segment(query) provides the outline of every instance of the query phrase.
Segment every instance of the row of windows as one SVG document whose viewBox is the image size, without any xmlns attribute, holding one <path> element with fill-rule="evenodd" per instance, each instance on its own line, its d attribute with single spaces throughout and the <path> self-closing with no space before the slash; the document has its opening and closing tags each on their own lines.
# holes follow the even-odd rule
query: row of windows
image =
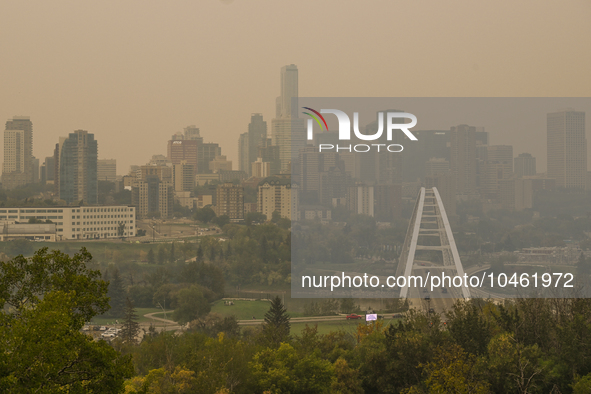
<svg viewBox="0 0 591 394">
<path fill-rule="evenodd" d="M 63 213 L 63 209 L 28 209 L 24 210 L 23 208 L 22 213 Z M 7 209 L 9 210 L 4 209 L 0 209 L 0 213 L 19 213 L 19 209 Z"/>
<path fill-rule="evenodd" d="M 79 228 L 73 228 L 72 230 L 73 232 L 77 232 L 84 231 L 84 232 L 89 231 L 98 231 L 102 232 L 107 231 L 114 231 L 119 229 L 115 227 L 110 227 L 104 228 L 106 227 L 101 227 L 99 228 L 82 228 L 82 230 Z M 133 230 L 133 226 L 130 226 L 129 229 L 130 231 Z M 123 233 L 126 234 L 127 234 L 127 232 Z M 113 234 L 114 236 L 117 234 Z"/>
</svg>

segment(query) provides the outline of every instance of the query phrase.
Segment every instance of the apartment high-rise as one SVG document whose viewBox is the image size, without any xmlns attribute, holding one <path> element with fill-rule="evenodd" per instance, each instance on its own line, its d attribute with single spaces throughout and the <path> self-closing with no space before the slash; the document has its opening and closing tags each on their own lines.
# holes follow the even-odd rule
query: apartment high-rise
<svg viewBox="0 0 591 394">
<path fill-rule="evenodd" d="M 265 215 L 267 220 L 271 220 L 273 212 L 277 211 L 280 217 L 292 220 L 295 216 L 298 210 L 298 202 L 297 195 L 292 195 L 292 186 L 290 177 L 284 176 L 271 176 L 260 182 L 258 187 L 257 204 L 257 210 Z"/>
<path fill-rule="evenodd" d="M 455 183 L 456 189 L 456 195 L 465 198 L 475 197 L 477 193 L 476 190 L 476 127 L 465 125 L 451 127 L 450 142 L 451 146 L 450 155 L 450 168 L 456 179 Z"/>
<path fill-rule="evenodd" d="M 97 163 L 98 145 L 93 134 L 83 130 L 76 130 L 64 139 L 59 149 L 59 193 L 60 199 L 65 200 L 68 204 L 82 201 L 86 204 L 98 204 L 98 184 Z"/>
<path fill-rule="evenodd" d="M 532 176 L 536 175 L 536 158 L 531 155 L 532 154 L 527 153 L 523 153 L 518 155 L 518 156 L 514 158 L 514 173 L 517 178 L 520 178 L 526 176 Z"/>
<path fill-rule="evenodd" d="M 374 208 L 374 186 L 360 185 L 351 186 L 348 188 L 347 199 L 347 207 L 350 212 L 356 214 L 362 214 L 374 217 L 375 212 Z"/>
<path fill-rule="evenodd" d="M 230 183 L 225 183 L 217 186 L 216 193 L 216 198 L 215 211 L 217 216 L 227 215 L 231 221 L 240 221 L 244 219 L 244 187 Z"/>
<path fill-rule="evenodd" d="M 547 114 L 547 177 L 556 179 L 556 187 L 585 190 L 586 186 L 587 166 L 587 144 L 585 128 L 585 112 L 570 110 L 566 110 Z"/>
<path fill-rule="evenodd" d="M 5 189 L 10 189 L 33 182 L 34 175 L 33 170 L 32 142 L 33 138 L 32 122 L 29 117 L 18 117 L 18 116 L 6 122 L 4 137 L 4 163 L 2 171 L 2 184 Z"/>
</svg>

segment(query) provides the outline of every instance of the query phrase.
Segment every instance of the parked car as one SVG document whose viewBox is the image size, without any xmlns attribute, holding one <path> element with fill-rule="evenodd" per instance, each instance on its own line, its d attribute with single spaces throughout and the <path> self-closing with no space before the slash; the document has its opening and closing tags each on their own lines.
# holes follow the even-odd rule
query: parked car
<svg viewBox="0 0 591 394">
<path fill-rule="evenodd" d="M 112 338 L 116 336 L 116 333 L 112 332 L 106 332 L 101 335 L 104 338 Z"/>
<path fill-rule="evenodd" d="M 430 315 L 432 313 L 436 313 L 435 312 L 434 308 L 430 308 L 429 311 Z"/>
<path fill-rule="evenodd" d="M 100 331 L 104 331 L 108 329 L 107 328 L 106 326 L 101 326 L 100 329 Z"/>
<path fill-rule="evenodd" d="M 90 327 L 88 326 L 83 326 L 82 331 L 89 331 L 90 329 Z"/>
<path fill-rule="evenodd" d="M 350 314 L 346 316 L 346 318 L 347 320 L 352 319 L 362 319 L 362 316 L 355 314 Z"/>
</svg>

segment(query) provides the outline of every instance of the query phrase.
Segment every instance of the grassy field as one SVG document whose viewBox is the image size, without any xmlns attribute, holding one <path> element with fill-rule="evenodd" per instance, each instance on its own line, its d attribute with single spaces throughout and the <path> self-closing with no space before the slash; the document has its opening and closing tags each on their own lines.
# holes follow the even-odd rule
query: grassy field
<svg viewBox="0 0 591 394">
<path fill-rule="evenodd" d="M 266 301 L 247 301 L 235 300 L 233 306 L 225 306 L 223 301 L 221 300 L 214 303 L 211 308 L 211 312 L 218 313 L 223 316 L 235 315 L 238 320 L 243 320 L 252 319 L 253 316 L 259 319 L 264 318 L 265 313 L 269 310 L 270 302 Z"/>
<path fill-rule="evenodd" d="M 136 308 L 136 312 L 138 316 L 138 323 L 151 322 L 152 320 L 143 316 L 146 314 L 157 312 L 161 312 L 161 308 Z M 119 324 L 122 322 L 122 318 L 117 319 L 110 317 L 96 317 L 92 319 L 91 324 L 105 325 L 110 324 L 114 324 L 115 320 L 119 320 Z M 167 315 L 168 318 L 172 312 L 171 310 Z"/>
</svg>

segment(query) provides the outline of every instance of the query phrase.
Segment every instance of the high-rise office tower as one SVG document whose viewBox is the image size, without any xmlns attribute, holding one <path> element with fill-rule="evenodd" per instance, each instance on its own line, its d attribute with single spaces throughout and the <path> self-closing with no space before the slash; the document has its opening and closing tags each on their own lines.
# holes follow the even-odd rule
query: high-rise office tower
<svg viewBox="0 0 591 394">
<path fill-rule="evenodd" d="M 547 155 L 548 177 L 556 179 L 556 186 L 558 187 L 584 190 L 586 186 L 587 166 L 587 143 L 585 131 L 585 112 L 570 110 L 566 110 L 547 114 Z"/>
<path fill-rule="evenodd" d="M 4 134 L 4 163 L 2 173 L 2 183 L 4 188 L 10 189 L 33 182 L 33 167 L 32 144 L 33 135 L 32 124 L 29 117 L 13 117 L 13 119 L 7 121 Z"/>
<path fill-rule="evenodd" d="M 190 192 L 194 190 L 195 184 L 195 179 L 193 166 L 186 163 L 186 161 L 182 161 L 180 164 L 176 164 L 172 166 L 173 172 L 173 178 L 174 190 L 177 192 L 187 191 Z"/>
<path fill-rule="evenodd" d="M 93 134 L 83 130 L 76 130 L 64 139 L 59 149 L 59 197 L 69 203 L 77 203 L 82 200 L 84 204 L 98 204 L 98 184 L 97 163 L 98 145 Z"/>
<path fill-rule="evenodd" d="M 305 128 L 303 119 L 299 119 L 298 114 L 297 102 L 298 92 L 298 71 L 297 66 L 292 64 L 281 68 L 281 95 L 278 101 L 279 104 L 277 110 L 280 116 L 272 120 L 272 144 L 279 147 L 279 156 L 281 167 L 281 172 L 288 173 L 291 171 L 290 165 L 292 158 L 296 158 L 299 154 L 299 150 L 305 146 Z"/>
<path fill-rule="evenodd" d="M 476 197 L 476 127 L 465 125 L 451 127 L 450 142 L 451 149 L 450 152 L 450 168 L 455 178 L 456 195 L 465 198 Z"/>
<path fill-rule="evenodd" d="M 518 155 L 518 156 L 514 158 L 514 172 L 516 177 L 520 178 L 526 176 L 531 176 L 536 175 L 536 158 L 531 155 L 532 154 L 527 153 L 523 153 Z"/>
<path fill-rule="evenodd" d="M 292 116 L 292 105 L 295 106 L 295 113 L 297 113 L 297 102 L 293 102 L 293 99 L 298 99 L 298 70 L 296 65 L 292 64 L 281 67 L 281 118 L 287 118 Z"/>
</svg>

